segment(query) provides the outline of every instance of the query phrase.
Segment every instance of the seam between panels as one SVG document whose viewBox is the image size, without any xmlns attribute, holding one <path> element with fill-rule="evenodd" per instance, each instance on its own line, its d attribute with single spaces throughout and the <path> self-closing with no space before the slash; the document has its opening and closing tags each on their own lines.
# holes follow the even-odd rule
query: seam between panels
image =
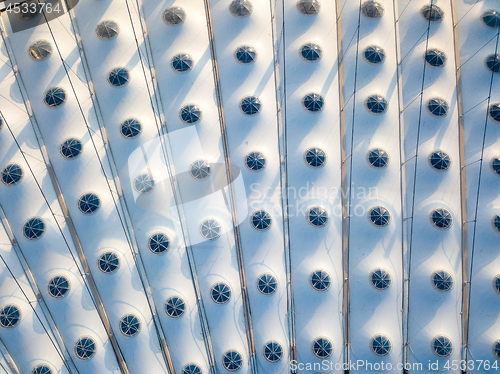
<svg viewBox="0 0 500 374">
<path fill-rule="evenodd" d="M 23 98 L 26 111 L 29 117 L 44 162 L 48 172 L 67 225 L 70 231 L 72 239 L 75 245 L 81 265 L 77 261 L 57 220 L 55 220 L 59 231 L 62 236 L 88 291 L 91 296 L 97 312 L 101 320 L 112 345 L 116 358 L 121 370 L 124 374 L 128 374 L 129 372 L 120 348 L 117 342 L 100 296 L 95 285 L 95 283 L 79 240 L 58 182 L 54 172 L 35 116 L 32 110 L 27 92 L 17 67 L 16 61 L 11 49 L 9 39 L 5 32 L 3 26 L 0 32 L 8 53 L 18 87 Z M 53 217 L 56 217 L 49 204 L 38 181 L 33 174 L 38 187 Z M 61 336 L 56 333 L 56 337 Z"/>
<path fill-rule="evenodd" d="M 468 333 L 469 306 L 468 301 L 468 292 L 470 286 L 468 281 L 467 266 L 467 227 L 466 182 L 465 151 L 464 120 L 461 77 L 460 52 L 457 17 L 455 0 L 451 0 L 452 17 L 454 50 L 456 78 L 456 86 L 458 110 L 459 149 L 460 165 L 461 224 L 461 228 L 462 272 L 462 308 L 461 306 L 462 329 L 461 333 L 462 337 L 462 346 L 461 359 L 467 361 Z"/>
<path fill-rule="evenodd" d="M 404 104 L 402 64 L 401 57 L 401 50 L 399 20 L 398 13 L 399 9 L 397 0 L 393 0 L 393 11 L 397 73 L 398 105 L 399 136 L 400 164 L 400 174 L 401 216 L 402 231 L 401 236 L 402 242 L 402 303 L 401 307 L 402 319 L 402 362 L 404 366 L 408 361 L 408 340 L 406 319 L 408 318 L 408 295 L 409 281 L 408 242 L 407 244 L 408 237 L 407 222 L 405 218 L 407 214 L 406 194 L 407 196 L 406 183 L 405 144 L 405 139 L 404 112 L 402 108 Z M 408 372 L 405 368 L 403 372 Z"/>
<path fill-rule="evenodd" d="M 167 127 L 159 85 L 157 79 L 152 50 L 147 30 L 147 26 L 142 7 L 139 3 L 139 0 L 135 0 L 139 11 L 145 43 L 146 56 L 150 59 L 149 68 L 153 89 L 157 95 L 155 99 L 156 103 L 156 110 L 158 111 L 161 123 L 158 126 L 157 116 L 155 116 L 155 122 L 160 140 L 164 156 L 171 182 L 171 187 L 174 193 L 177 209 L 180 219 L 180 225 L 183 232 L 188 261 L 194 289 L 200 314 L 200 322 L 211 373 L 218 373 L 215 363 L 215 359 L 208 321 L 199 284 L 196 266 L 189 237 L 189 233 L 186 221 L 184 210 L 178 207 L 183 205 L 176 202 L 182 202 L 182 197 L 180 194 L 177 179 L 172 177 L 175 173 L 175 167 L 171 150 Z M 162 130 L 168 142 L 169 147 L 166 147 L 161 134 Z M 148 87 L 148 92 L 154 110 L 155 109 L 153 100 Z M 144 71 L 144 64 L 141 57 L 141 63 Z M 147 82 L 145 71 L 144 73 L 146 82 Z M 140 49 L 138 45 L 139 54 Z"/>
<path fill-rule="evenodd" d="M 145 43 L 145 57 L 144 59 L 136 36 L 135 38 L 138 52 L 140 56 L 141 65 L 152 109 L 157 111 L 158 116 L 154 115 L 156 127 L 162 150 L 163 155 L 170 181 L 171 186 L 176 204 L 176 209 L 180 219 L 180 225 L 183 235 L 184 245 L 186 249 L 187 257 L 194 290 L 200 315 L 200 322 L 208 361 L 211 373 L 216 373 L 217 371 L 208 321 L 199 284 L 194 256 L 192 252 L 184 210 L 178 207 L 182 206 L 182 199 L 176 178 L 174 178 L 175 170 L 167 127 L 159 85 L 157 79 L 152 50 L 148 35 L 147 26 L 142 5 L 138 0 L 136 0 L 136 4 L 140 21 L 142 33 Z M 148 70 L 151 78 L 152 89 L 155 94 L 155 99 L 153 100 L 148 82 L 146 70 Z M 167 138 L 168 146 L 166 146 L 163 137 Z M 147 69 L 143 60 L 145 59 L 147 63 Z M 172 362 L 172 373 L 175 373 Z M 160 124 L 158 121 L 159 116 Z"/>
<path fill-rule="evenodd" d="M 116 170 L 116 165 L 109 144 L 106 131 L 102 124 L 100 114 L 100 109 L 96 104 L 96 97 L 93 89 L 93 85 L 89 77 L 87 69 L 87 61 L 84 57 L 83 45 L 77 29 L 75 29 L 76 23 L 70 15 L 74 14 L 68 11 L 69 7 L 65 0 L 66 10 L 70 19 L 75 38 L 75 42 L 78 48 L 87 82 L 91 82 L 88 86 L 89 91 L 100 132 L 100 136 L 103 142 L 107 157 L 108 165 L 113 178 L 112 183 L 105 179 L 124 233 L 132 254 L 148 303 L 154 321 L 155 313 L 152 309 L 151 305 L 151 301 L 146 288 L 138 265 L 136 256 L 137 248 L 133 246 L 131 239 L 136 237 L 130 231 L 129 222 L 125 219 L 130 218 L 124 212 L 128 213 L 123 197 L 119 180 Z M 92 143 L 95 153 L 100 165 L 102 172 L 106 176 L 106 170 L 92 135 L 92 131 L 85 116 L 68 70 L 49 23 L 44 12 L 43 13 L 48 28 L 56 48 L 67 78 L 83 119 Z M 111 330 L 109 336 L 113 345 L 116 346 L 115 351 L 120 351 L 121 356 L 117 356 L 120 366 L 125 373 L 129 372 L 123 355 L 114 334 Z M 81 244 L 72 221 L 68 225 L 72 234 L 78 241 L 80 248 Z M 51 166 L 48 170 L 56 181 L 55 172 Z M 58 193 L 64 201 L 62 191 L 58 183 L 57 185 Z M 70 216 L 69 210 L 64 202 L 65 215 Z M 97 287 L 93 278 L 91 278 L 93 284 L 97 293 L 98 293 Z M 100 294 L 98 294 L 103 310 L 105 310 Z M 116 201 L 114 194 L 115 192 L 118 197 L 119 207 Z M 111 325 L 108 318 L 109 328 L 112 329 Z M 158 328 L 155 322 L 155 327 L 158 334 Z M 84 255 L 82 247 L 82 254 Z M 163 349 L 162 352 L 165 356 Z"/>
<path fill-rule="evenodd" d="M 222 142 L 225 161 L 226 175 L 228 181 L 229 201 L 231 208 L 231 214 L 233 222 L 233 229 L 235 240 L 240 281 L 241 285 L 242 299 L 245 315 L 248 345 L 250 355 L 251 369 L 254 374 L 258 373 L 256 361 L 255 347 L 250 306 L 247 290 L 243 254 L 239 229 L 237 212 L 233 185 L 232 184 L 232 175 L 229 151 L 222 98 L 217 60 L 216 57 L 215 46 L 209 0 L 204 0 L 208 34 L 209 38 L 214 80 Z"/>
<path fill-rule="evenodd" d="M 349 222 L 348 217 L 347 184 L 346 143 L 345 145 L 346 135 L 345 100 L 344 93 L 345 87 L 343 61 L 342 33 L 341 12 L 340 0 L 335 0 L 336 6 L 336 23 L 337 45 L 337 57 L 339 99 L 340 133 L 341 176 L 342 204 L 342 264 L 343 270 L 342 283 L 343 301 L 342 305 L 344 350 L 343 357 L 345 363 L 349 364 L 350 355 L 349 348 L 350 344 L 349 325 L 349 273 L 348 269 L 349 263 L 349 245 L 348 228 Z"/>
<path fill-rule="evenodd" d="M 291 362 L 296 360 L 295 312 L 293 293 L 292 268 L 290 247 L 289 224 L 288 180 L 287 167 L 288 163 L 287 146 L 286 109 L 286 75 L 281 79 L 279 56 L 282 49 L 283 51 L 283 67 L 286 63 L 285 58 L 286 49 L 285 45 L 284 0 L 282 0 L 283 20 L 281 35 L 278 34 L 278 29 L 276 15 L 276 0 L 271 0 L 270 5 L 272 28 L 274 70 L 277 119 L 278 147 L 280 160 L 280 177 L 281 199 L 283 223 L 283 232 L 285 263 L 286 277 L 288 334 L 289 342 L 289 352 Z M 279 40 L 283 40 L 282 44 Z"/>
</svg>

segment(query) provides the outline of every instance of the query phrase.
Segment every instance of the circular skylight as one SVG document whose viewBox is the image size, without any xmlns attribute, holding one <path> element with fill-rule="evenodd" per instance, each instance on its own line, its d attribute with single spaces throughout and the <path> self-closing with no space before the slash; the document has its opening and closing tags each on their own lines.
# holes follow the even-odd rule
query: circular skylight
<svg viewBox="0 0 500 374">
<path fill-rule="evenodd" d="M 5 328 L 12 328 L 14 327 L 20 322 L 21 318 L 21 314 L 19 308 L 16 306 L 11 304 L 3 307 L 0 311 L 0 325 Z"/>
<path fill-rule="evenodd" d="M 257 283 L 257 287 L 260 292 L 265 295 L 270 295 L 275 293 L 277 289 L 278 285 L 277 278 L 270 274 L 263 274 L 258 278 Z"/>
<path fill-rule="evenodd" d="M 184 301 L 181 297 L 177 296 L 173 296 L 169 298 L 168 298 L 165 303 L 165 311 L 168 316 L 174 318 L 178 318 L 182 316 L 185 312 L 185 305 Z"/>
<path fill-rule="evenodd" d="M 229 350 L 224 353 L 222 358 L 222 362 L 225 369 L 232 372 L 232 371 L 236 371 L 240 369 L 243 363 L 243 361 L 242 357 L 240 353 L 234 350 Z"/>
<path fill-rule="evenodd" d="M 451 213 L 447 210 L 443 208 L 437 208 L 431 212 L 431 222 L 433 226 L 439 229 L 448 229 L 452 224 L 453 223 L 453 219 Z"/>
<path fill-rule="evenodd" d="M 49 295 L 55 298 L 61 298 L 65 296 L 68 292 L 70 289 L 70 285 L 69 280 L 65 276 L 59 275 L 59 276 L 52 277 L 48 283 L 48 291 Z"/>
<path fill-rule="evenodd" d="M 262 105 L 260 99 L 257 97 L 253 96 L 249 96 L 244 98 L 243 98 L 240 104 L 240 107 L 244 114 L 249 115 L 253 115 L 257 114 L 260 110 Z"/>
<path fill-rule="evenodd" d="M 316 270 L 311 273 L 309 278 L 310 284 L 316 291 L 326 291 L 330 287 L 331 281 L 330 275 L 325 271 L 323 270 Z"/>
<path fill-rule="evenodd" d="M 437 117 L 441 117 L 447 115 L 449 110 L 449 105 L 447 101 L 441 98 L 431 98 L 427 103 L 427 108 L 431 114 Z"/>
<path fill-rule="evenodd" d="M 183 122 L 190 124 L 198 122 L 200 119 L 202 114 L 200 108 L 196 105 L 186 105 L 181 109 L 180 113 L 180 117 Z"/>
<path fill-rule="evenodd" d="M 489 114 L 491 118 L 495 121 L 500 123 L 500 103 L 494 103 L 490 105 L 489 110 Z"/>
<path fill-rule="evenodd" d="M 63 105 L 66 100 L 66 93 L 64 89 L 60 87 L 55 87 L 50 89 L 45 93 L 44 98 L 44 103 L 48 106 L 52 108 L 55 108 L 60 106 Z"/>
<path fill-rule="evenodd" d="M 246 45 L 237 48 L 235 52 L 235 57 L 239 63 L 244 64 L 249 64 L 255 61 L 257 55 L 256 51 L 253 47 Z"/>
<path fill-rule="evenodd" d="M 249 170 L 255 171 L 259 171 L 266 167 L 266 159 L 263 153 L 256 151 L 253 152 L 251 152 L 246 156 L 245 160 L 245 164 Z"/>
<path fill-rule="evenodd" d="M 378 46 L 372 45 L 373 46 L 369 46 L 364 50 L 363 55 L 366 60 L 372 64 L 380 64 L 384 62 L 385 58 L 385 53 L 384 49 Z"/>
<path fill-rule="evenodd" d="M 141 325 L 140 321 L 138 317 L 132 314 L 128 314 L 123 316 L 120 320 L 119 325 L 120 330 L 125 336 L 130 337 L 137 335 L 140 329 Z"/>
<path fill-rule="evenodd" d="M 361 7 L 362 14 L 366 17 L 373 19 L 380 18 L 384 13 L 384 9 L 381 4 L 377 2 L 372 0 L 368 0 L 363 3 Z"/>
<path fill-rule="evenodd" d="M 488 26 L 492 28 L 499 28 L 500 26 L 500 12 L 495 10 L 486 10 L 482 15 L 481 17 L 484 23 Z"/>
<path fill-rule="evenodd" d="M 438 68 L 442 67 L 446 64 L 447 60 L 446 54 L 442 51 L 434 48 L 432 49 L 427 50 L 424 57 L 427 64 L 433 67 Z"/>
<path fill-rule="evenodd" d="M 28 52 L 29 56 L 34 60 L 39 61 L 47 59 L 51 55 L 52 51 L 52 46 L 49 42 L 44 40 L 39 40 L 41 41 L 37 41 L 30 46 Z"/>
<path fill-rule="evenodd" d="M 495 291 L 499 294 L 500 294 L 500 275 L 498 275 L 494 277 L 493 282 L 493 287 Z"/>
<path fill-rule="evenodd" d="M 450 339 L 445 336 L 441 335 L 433 338 L 431 346 L 434 354 L 439 357 L 447 357 L 451 355 L 453 351 L 453 345 Z"/>
<path fill-rule="evenodd" d="M 370 347 L 373 353 L 377 356 L 382 357 L 387 355 L 391 352 L 392 346 L 390 339 L 385 335 L 381 334 L 380 334 L 373 336 L 370 343 Z"/>
<path fill-rule="evenodd" d="M 500 156 L 498 157 L 496 157 L 492 158 L 491 162 L 491 166 L 492 170 L 495 174 L 500 176 Z"/>
<path fill-rule="evenodd" d="M 73 159 L 77 157 L 81 154 L 83 149 L 83 145 L 82 141 L 76 138 L 68 138 L 61 144 L 60 148 L 60 152 L 63 157 L 67 159 Z"/>
<path fill-rule="evenodd" d="M 316 228 L 320 228 L 325 226 L 328 223 L 329 217 L 328 211 L 323 207 L 319 206 L 315 206 L 310 208 L 309 207 L 307 214 L 307 220 L 310 225 Z"/>
<path fill-rule="evenodd" d="M 306 15 L 313 15 L 317 14 L 320 10 L 320 4 L 319 0 L 299 0 L 296 5 L 299 12 Z"/>
<path fill-rule="evenodd" d="M 322 51 L 321 47 L 317 44 L 313 43 L 305 43 L 300 49 L 300 54 L 304 60 L 308 61 L 313 62 L 321 58 L 322 56 Z"/>
<path fill-rule="evenodd" d="M 326 163 L 327 157 L 325 152 L 321 149 L 317 147 L 312 147 L 314 148 L 310 148 L 305 152 L 304 157 L 306 164 L 313 168 L 321 168 Z"/>
<path fill-rule="evenodd" d="M 374 226 L 379 227 L 384 227 L 388 225 L 390 221 L 390 213 L 387 208 L 386 208 L 382 206 L 378 206 L 371 208 L 369 212 L 369 217 L 370 221 Z"/>
<path fill-rule="evenodd" d="M 44 365 L 39 365 L 32 369 L 32 371 L 31 374 L 52 374 L 52 370 L 48 366 Z"/>
<path fill-rule="evenodd" d="M 27 240 L 36 240 L 42 237 L 45 232 L 46 227 L 44 222 L 41 218 L 37 217 L 33 217 L 26 221 L 23 227 L 23 233 Z"/>
<path fill-rule="evenodd" d="M 186 18 L 186 14 L 183 8 L 175 6 L 174 6 L 165 10 L 163 14 L 163 19 L 165 23 L 171 26 L 174 26 L 182 24 L 185 20 Z"/>
<path fill-rule="evenodd" d="M 374 114 L 382 114 L 386 112 L 388 105 L 388 103 L 386 99 L 382 96 L 378 94 L 375 94 L 370 96 L 366 98 L 365 104 L 367 109 Z"/>
<path fill-rule="evenodd" d="M 376 168 L 382 168 L 386 167 L 389 162 L 389 157 L 386 151 L 380 148 L 376 148 L 369 151 L 367 157 L 368 163 L 372 166 Z"/>
<path fill-rule="evenodd" d="M 120 127 L 120 131 L 121 135 L 127 138 L 134 138 L 139 135 L 142 129 L 142 125 L 141 124 L 137 119 L 132 118 L 128 119 L 127 119 L 121 123 Z"/>
<path fill-rule="evenodd" d="M 229 9 L 230 9 L 231 14 L 237 17 L 246 17 L 250 15 L 252 11 L 253 7 L 251 2 L 248 0 L 233 0 L 230 5 Z"/>
<path fill-rule="evenodd" d="M 264 351 L 263 353 L 266 360 L 272 363 L 274 363 L 278 362 L 282 359 L 283 353 L 283 349 L 280 343 L 279 343 L 275 341 L 271 341 L 267 343 L 266 343 L 264 347 Z"/>
<path fill-rule="evenodd" d="M 444 15 L 444 13 L 440 7 L 434 4 L 430 4 L 422 7 L 421 12 L 422 17 L 431 22 L 436 22 L 441 21 Z"/>
<path fill-rule="evenodd" d="M 23 171 L 20 165 L 16 164 L 7 164 L 1 172 L 1 178 L 3 183 L 8 186 L 13 186 L 19 183 L 23 177 Z"/>
<path fill-rule="evenodd" d="M 75 353 L 78 358 L 84 360 L 88 360 L 92 358 L 95 354 L 96 352 L 96 345 L 94 340 L 90 337 L 82 337 L 80 338 L 79 338 L 75 345 Z"/>
<path fill-rule="evenodd" d="M 167 234 L 159 232 L 154 234 L 149 238 L 148 242 L 148 246 L 151 251 L 156 254 L 160 254 L 165 252 L 169 250 L 171 240 Z"/>
<path fill-rule="evenodd" d="M 211 297 L 214 302 L 218 304 L 224 304 L 228 302 L 230 300 L 231 296 L 231 288 L 226 283 L 220 282 L 212 286 L 211 293 Z"/>
<path fill-rule="evenodd" d="M 100 200 L 98 196 L 94 193 L 88 193 L 81 196 L 78 201 L 78 207 L 81 213 L 86 214 L 91 214 L 96 212 L 100 207 Z"/>
<path fill-rule="evenodd" d="M 500 233 L 500 214 L 496 214 L 493 216 L 492 223 L 495 230 L 496 231 Z"/>
<path fill-rule="evenodd" d="M 219 222 L 217 220 L 213 219 L 205 219 L 200 226 L 200 231 L 202 236 L 207 240 L 214 240 L 218 238 L 220 236 L 221 232 L 221 226 Z"/>
<path fill-rule="evenodd" d="M 260 231 L 264 231 L 269 229 L 272 223 L 272 218 L 269 212 L 268 212 L 264 210 L 259 210 L 252 213 L 250 220 L 252 227 Z"/>
<path fill-rule="evenodd" d="M 189 55 L 184 53 L 182 53 L 173 57 L 171 61 L 171 65 L 174 70 L 178 72 L 186 72 L 192 69 L 194 62 L 193 58 Z"/>
<path fill-rule="evenodd" d="M 313 355 L 320 359 L 325 359 L 331 356 L 331 355 L 333 351 L 333 345 L 330 340 L 324 337 L 319 337 L 313 341 L 312 347 Z"/>
<path fill-rule="evenodd" d="M 429 156 L 429 160 L 431 167 L 435 169 L 435 170 L 442 171 L 448 170 L 451 164 L 451 160 L 448 154 L 443 151 L 434 151 L 436 152 L 432 152 Z"/>
<path fill-rule="evenodd" d="M 119 33 L 119 28 L 118 24 L 114 21 L 110 20 L 106 20 L 101 22 L 97 25 L 95 32 L 100 39 L 107 40 L 109 40 L 115 38 Z"/>
<path fill-rule="evenodd" d="M 494 356 L 499 360 L 500 360 L 500 341 L 498 340 L 494 343 L 493 344 L 493 348 L 492 346 Z"/>
<path fill-rule="evenodd" d="M 446 292 L 450 291 L 453 287 L 454 283 L 452 275 L 448 272 L 444 270 L 438 270 L 433 273 L 431 277 L 432 284 L 434 288 L 438 291 L 442 292 Z"/>
<path fill-rule="evenodd" d="M 98 267 L 103 273 L 107 274 L 111 274 L 115 272 L 119 267 L 119 259 L 117 255 L 113 252 L 105 252 L 99 257 L 98 262 Z"/>
<path fill-rule="evenodd" d="M 210 176 L 211 172 L 210 166 L 207 160 L 197 160 L 192 163 L 190 167 L 190 173 L 193 178 L 200 180 L 202 180 Z"/>
<path fill-rule="evenodd" d="M 315 93 L 311 93 L 306 95 L 305 95 L 302 100 L 303 107 L 308 111 L 312 112 L 316 112 L 321 110 L 324 104 L 324 100 L 322 96 L 319 94 Z"/>
<path fill-rule="evenodd" d="M 500 55 L 496 54 L 492 54 L 487 57 L 485 63 L 486 61 L 486 66 L 487 66 L 489 70 L 495 73 L 500 73 Z"/>
<path fill-rule="evenodd" d="M 391 276 L 390 274 L 387 270 L 380 268 L 373 270 L 370 275 L 370 282 L 373 287 L 378 290 L 385 290 L 390 287 L 391 283 Z"/>
<path fill-rule="evenodd" d="M 147 193 L 153 190 L 155 186 L 155 182 L 153 176 L 152 176 L 148 173 L 140 173 L 134 180 L 134 187 L 138 193 Z"/>
<path fill-rule="evenodd" d="M 182 370 L 182 374 L 202 374 L 202 370 L 200 366 L 196 364 L 192 363 L 184 366 Z"/>
<path fill-rule="evenodd" d="M 130 79 L 130 75 L 128 70 L 126 68 L 122 67 L 118 67 L 111 70 L 108 75 L 108 82 L 112 85 L 116 87 L 120 87 L 123 86 L 128 83 Z"/>
</svg>

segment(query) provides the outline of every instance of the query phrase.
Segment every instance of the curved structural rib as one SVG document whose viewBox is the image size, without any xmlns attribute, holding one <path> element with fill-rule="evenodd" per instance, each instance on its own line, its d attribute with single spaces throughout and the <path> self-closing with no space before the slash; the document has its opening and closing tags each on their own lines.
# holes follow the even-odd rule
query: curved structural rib
<svg viewBox="0 0 500 374">
<path fill-rule="evenodd" d="M 286 279 L 287 313 L 289 350 L 290 362 L 296 361 L 296 342 L 295 319 L 295 303 L 293 295 L 293 279 L 290 246 L 290 230 L 289 219 L 290 215 L 289 204 L 288 163 L 288 150 L 286 116 L 286 81 L 285 73 L 286 61 L 285 46 L 284 1 L 270 1 L 271 18 L 272 24 L 274 76 L 275 82 L 277 129 L 278 139 L 280 172 L 281 206 L 283 230 L 283 238 Z"/>
<path fill-rule="evenodd" d="M 439 360 L 439 369 L 443 368 L 447 360 L 460 359 L 462 335 L 461 329 L 462 283 L 462 246 L 463 234 L 461 220 L 463 211 L 461 189 L 456 187 L 461 185 L 459 107 L 456 75 L 454 44 L 444 44 L 439 31 L 452 36 L 454 26 L 451 14 L 451 2 L 438 2 L 422 8 L 422 4 L 411 3 L 405 8 L 400 7 L 399 24 L 403 37 L 401 43 L 402 68 L 405 85 L 403 92 L 404 102 L 406 167 L 408 191 L 407 198 L 409 229 L 408 237 L 409 259 L 409 275 L 407 332 L 408 336 L 406 362 L 413 366 L 423 364 L 425 373 L 430 369 L 424 367 L 428 360 L 435 360 L 437 353 L 429 348 L 433 339 L 444 336 L 452 342 L 454 348 L 448 357 Z M 436 170 L 429 161 L 429 155 L 439 150 L 444 151 L 451 159 L 451 165 L 444 171 Z M 436 48 L 444 52 L 448 61 L 444 65 L 434 66 L 426 60 L 429 50 Z M 439 280 L 435 274 L 449 274 L 454 285 L 444 291 L 434 282 Z M 439 200 L 432 196 L 440 196 Z"/>
<path fill-rule="evenodd" d="M 43 169 L 49 176 L 53 184 L 54 190 L 43 191 L 35 177 L 36 184 L 32 184 L 33 191 L 25 191 L 32 196 L 44 196 L 45 201 L 40 199 L 41 204 L 46 206 L 49 209 L 37 210 L 38 215 L 43 211 L 47 211 L 51 219 L 55 217 L 53 209 L 49 204 L 45 197 L 46 193 L 59 203 L 55 208 L 59 214 L 68 217 L 65 212 L 67 212 L 65 202 L 56 179 L 44 145 L 38 130 L 36 119 L 34 115 L 22 80 L 15 70 L 15 80 L 14 84 L 18 86 L 20 95 L 24 98 L 27 113 L 25 121 L 26 125 L 22 136 L 40 146 L 40 151 L 36 153 L 38 158 L 43 160 Z M 93 283 L 90 273 L 87 268 L 83 265 L 83 270 L 86 276 L 84 277 L 80 269 L 85 262 L 81 260 L 81 264 L 73 258 L 67 258 L 73 250 L 64 235 L 73 236 L 71 233 L 72 222 L 66 221 L 70 230 L 66 229 L 64 234 L 59 222 L 54 220 L 54 227 L 62 234 L 62 238 L 58 237 L 58 233 L 51 233 L 60 241 L 62 241 L 62 247 L 66 246 L 69 253 L 61 257 L 61 261 L 66 261 L 69 259 L 69 264 L 64 266 L 71 267 L 76 264 L 76 269 L 80 270 L 79 274 L 74 274 L 78 277 L 82 276 L 84 282 L 88 282 L 89 292 L 95 291 L 92 288 Z M 103 308 L 98 294 L 93 294 L 92 297 L 96 302 L 96 307 L 105 329 L 108 325 L 111 331 L 107 315 Z M 123 360 L 121 352 L 112 333 L 110 339 L 118 361 L 122 363 L 122 367 L 124 374 L 129 372 Z M 14 57 L 7 37 L 2 29 L 2 36 L 4 44 L 9 54 L 9 58 L 11 62 L 11 66 L 16 66 Z M 27 217 L 19 217 L 16 213 L 15 217 L 16 221 L 16 227 L 21 228 Z M 16 148 L 19 147 L 19 133 L 14 133 L 9 129 L 15 138 Z M 46 277 L 48 273 L 39 265 L 34 267 L 40 270 L 42 274 Z M 32 266 L 39 261 L 35 256 L 32 260 Z M 61 317 L 61 321 L 66 321 L 64 314 L 59 313 L 59 317 Z M 18 150 L 23 153 L 25 163 L 27 160 L 22 149 Z M 6 116 L 2 115 L 2 120 L 6 122 Z M 75 242 L 75 246 L 78 252 L 78 242 Z M 72 341 L 67 343 L 72 345 L 76 337 Z M 39 169 L 41 165 L 37 165 L 35 169 Z M 73 335 L 77 331 L 73 331 L 69 334 Z M 8 127 L 8 122 L 3 125 Z M 28 116 L 31 116 L 31 120 L 28 120 Z M 52 239 L 53 245 L 56 239 Z M 13 201 L 9 200 L 11 206 Z M 44 252 L 40 251 L 38 256 Z M 30 169 L 33 166 L 27 165 Z M 75 319 L 79 315 L 74 315 Z M 66 333 L 66 329 L 61 330 Z M 33 208 L 37 207 L 34 204 Z M 63 260 L 64 256 L 67 259 Z"/>
<path fill-rule="evenodd" d="M 460 221 L 462 225 L 461 250 L 462 255 L 461 260 L 462 294 L 461 327 L 462 342 L 461 360 L 467 362 L 468 358 L 468 351 L 467 353 L 468 341 L 469 311 L 469 276 L 467 271 L 468 257 L 468 236 L 467 203 L 467 194 L 465 148 L 464 116 L 463 105 L 462 75 L 460 59 L 460 44 L 456 4 L 456 0 L 451 0 L 451 7 L 453 27 L 454 57 L 455 63 L 457 96 L 458 116 L 458 129 L 460 172 L 460 198 L 461 202 Z"/>
<path fill-rule="evenodd" d="M 238 265 L 242 298 L 248 343 L 248 347 L 250 355 L 251 371 L 255 374 L 259 372 L 256 363 L 256 352 L 250 308 L 247 284 L 244 264 L 241 235 L 239 224 L 238 211 L 236 203 L 236 197 L 232 181 L 234 180 L 230 156 L 228 139 L 221 87 L 220 77 L 218 67 L 218 62 L 215 48 L 214 31 L 209 0 L 204 0 L 210 47 L 211 59 L 215 85 L 215 91 L 219 117 L 219 121 L 227 180 L 228 182 L 229 202 L 231 213 Z"/>
<path fill-rule="evenodd" d="M 347 229 L 349 252 L 348 266 L 349 278 L 349 321 L 347 325 L 351 355 L 356 358 L 379 364 L 386 362 L 402 363 L 402 353 L 403 339 L 401 330 L 403 273 L 402 268 L 402 247 L 403 231 L 401 177 L 401 135 L 400 100 L 396 37 L 397 28 L 394 19 L 394 4 L 390 2 L 381 3 L 370 1 L 346 3 L 342 12 L 344 55 L 344 94 L 346 98 L 346 157 L 349 164 L 347 178 L 347 198 L 349 222 Z M 385 55 L 378 64 L 368 59 L 366 52 L 374 44 L 384 51 Z M 371 161 L 368 155 L 374 150 L 383 150 L 388 160 L 382 164 Z M 377 321 L 377 323 L 367 323 L 363 321 Z M 363 330 L 357 327 L 364 324 Z"/>
</svg>

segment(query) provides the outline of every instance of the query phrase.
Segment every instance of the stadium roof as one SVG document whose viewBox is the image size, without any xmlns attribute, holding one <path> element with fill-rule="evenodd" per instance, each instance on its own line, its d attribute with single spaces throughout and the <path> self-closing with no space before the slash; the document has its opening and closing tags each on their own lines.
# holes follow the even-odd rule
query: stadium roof
<svg viewBox="0 0 500 374">
<path fill-rule="evenodd" d="M 1 18 L 0 75 L 0 373 L 54 373 L 245 373 L 326 372 L 319 364 L 327 359 L 332 372 L 343 372 L 342 363 L 361 360 L 374 364 L 404 364 L 423 373 L 445 369 L 449 359 L 500 360 L 500 260 L 499 253 L 500 213 L 500 5 L 498 0 L 298 0 L 125 0 L 73 1 L 22 4 L 20 9 L 5 1 Z M 395 372 L 375 366 L 360 371 Z"/>
</svg>

